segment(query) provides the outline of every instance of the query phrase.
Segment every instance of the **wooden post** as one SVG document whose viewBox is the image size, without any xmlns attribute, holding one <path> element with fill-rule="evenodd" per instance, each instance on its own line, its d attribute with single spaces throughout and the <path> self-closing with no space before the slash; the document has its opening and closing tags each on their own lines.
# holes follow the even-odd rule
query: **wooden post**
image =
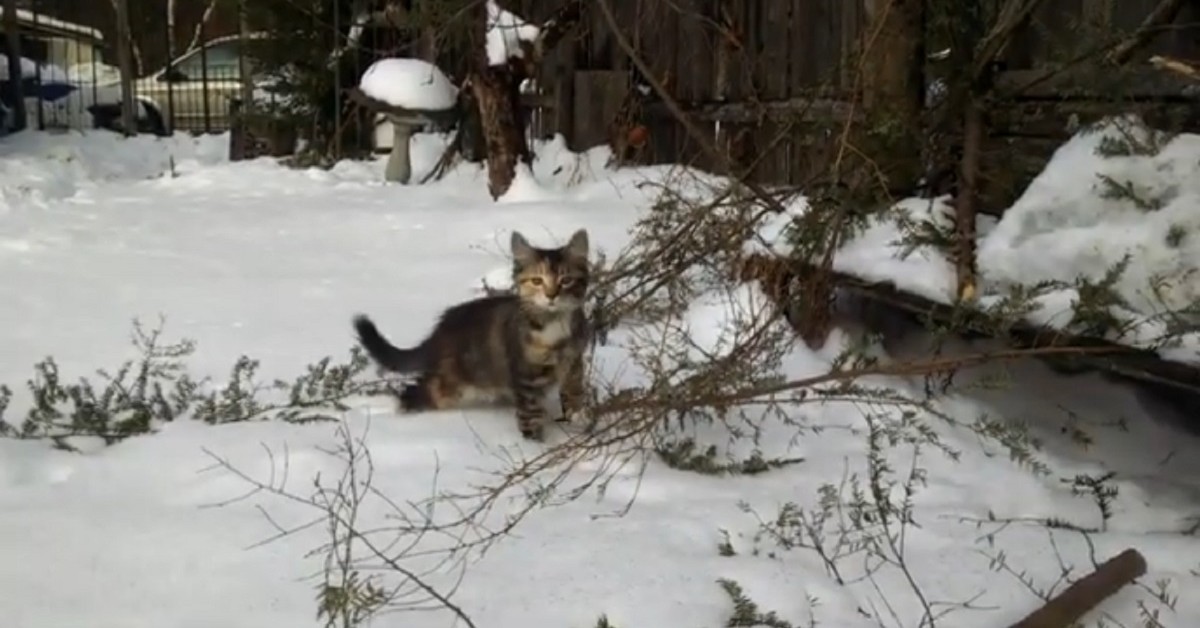
<svg viewBox="0 0 1200 628">
<path fill-rule="evenodd" d="M 121 77 L 121 91 L 122 131 L 127 136 L 135 135 L 137 129 L 136 122 L 133 68 L 128 0 L 116 0 L 117 36 L 117 52 L 118 64 Z"/>
<path fill-rule="evenodd" d="M 27 125 L 27 117 L 22 86 L 21 55 L 19 32 L 19 25 L 16 0 L 4 0 L 4 12 L 3 19 L 7 45 L 9 81 L 12 90 L 13 104 L 14 130 L 24 130 Z"/>
</svg>

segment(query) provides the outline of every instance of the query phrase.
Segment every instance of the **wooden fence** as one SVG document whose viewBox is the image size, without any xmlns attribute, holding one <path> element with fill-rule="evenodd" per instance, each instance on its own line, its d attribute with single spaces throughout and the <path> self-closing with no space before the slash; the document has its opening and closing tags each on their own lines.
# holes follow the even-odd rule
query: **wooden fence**
<svg viewBox="0 0 1200 628">
<path fill-rule="evenodd" d="M 830 160 L 837 128 L 830 121 L 856 91 L 856 52 L 868 31 L 867 0 L 620 0 L 611 3 L 621 30 L 661 82 L 725 154 L 755 180 L 777 184 L 801 184 Z M 1002 56 L 996 84 L 1010 87 L 1010 95 L 989 122 L 987 160 L 1006 160 L 1011 180 L 993 184 L 997 203 L 1009 198 L 1043 165 L 1049 151 L 1067 136 L 1068 120 L 1103 112 L 1084 91 L 1093 77 L 1069 67 L 1095 52 L 1084 49 L 1107 44 L 1134 31 L 1162 0 L 1048 0 L 1023 24 Z M 683 163 L 711 167 L 663 105 L 653 102 L 630 112 L 630 92 L 641 80 L 598 7 L 591 5 L 582 30 L 546 59 L 543 86 L 549 91 L 542 132 L 562 132 L 575 150 L 610 142 L 621 130 L 621 117 L 632 117 L 649 130 L 649 143 L 637 158 L 644 163 Z M 1196 97 L 1183 95 L 1178 81 L 1162 76 L 1133 85 L 1125 94 L 1135 110 L 1172 112 L 1175 122 L 1200 128 L 1200 110 Z M 1188 59 L 1200 59 L 1200 4 L 1193 2 L 1132 62 L 1139 73 L 1153 74 L 1143 59 L 1153 53 Z M 1012 167 L 1012 151 L 1020 149 L 1033 156 L 1023 167 Z M 925 69 L 927 86 L 937 74 L 937 61 L 930 61 Z M 544 2 L 525 2 L 531 18 Z M 1071 68 L 1046 78 L 1049 66 Z M 1075 98 L 1077 104 L 1063 107 L 1063 100 Z"/>
<path fill-rule="evenodd" d="M 716 144 L 760 179 L 783 183 L 800 182 L 807 171 L 803 158 L 812 153 L 819 130 L 804 125 L 805 113 L 849 91 L 852 74 L 843 62 L 850 57 L 865 19 L 859 3 L 840 0 L 629 0 L 611 3 L 621 31 L 649 66 L 654 79 L 664 84 Z M 646 89 L 645 80 L 637 75 L 600 10 L 592 5 L 573 47 L 565 46 L 554 54 L 547 69 L 557 90 L 556 105 L 570 115 L 556 115 L 559 125 L 551 130 L 564 133 L 572 147 L 580 149 L 607 142 L 622 129 L 613 122 L 623 114 L 635 118 L 649 130 L 649 142 L 640 160 L 652 163 L 682 162 L 704 167 L 711 166 L 665 107 L 652 101 L 638 111 L 628 111 L 632 89 Z"/>
</svg>

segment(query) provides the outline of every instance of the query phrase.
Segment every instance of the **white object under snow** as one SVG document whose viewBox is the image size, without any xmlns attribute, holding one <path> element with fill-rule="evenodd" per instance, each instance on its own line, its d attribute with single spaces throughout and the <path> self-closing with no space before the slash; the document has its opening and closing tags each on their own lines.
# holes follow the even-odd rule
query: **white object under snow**
<svg viewBox="0 0 1200 628">
<path fill-rule="evenodd" d="M 38 77 L 44 82 L 70 82 L 70 78 L 63 69 L 55 65 L 47 63 L 39 64 L 34 60 L 20 56 L 19 61 L 22 77 L 28 79 Z M 10 80 L 8 58 L 0 58 L 0 80 Z"/>
<path fill-rule="evenodd" d="M 437 66 L 423 60 L 410 58 L 387 58 L 378 60 L 368 67 L 361 78 L 359 87 L 368 96 L 393 106 L 413 110 L 445 110 L 453 107 L 457 97 L 458 90 L 449 79 Z"/>
<path fill-rule="evenodd" d="M 494 0 L 487 0 L 487 15 L 488 25 L 486 37 L 486 48 L 489 64 L 494 66 L 503 65 L 512 57 L 520 58 L 524 56 L 520 46 L 520 41 L 535 42 L 540 34 L 540 27 L 526 22 L 514 14 L 499 7 Z"/>
</svg>

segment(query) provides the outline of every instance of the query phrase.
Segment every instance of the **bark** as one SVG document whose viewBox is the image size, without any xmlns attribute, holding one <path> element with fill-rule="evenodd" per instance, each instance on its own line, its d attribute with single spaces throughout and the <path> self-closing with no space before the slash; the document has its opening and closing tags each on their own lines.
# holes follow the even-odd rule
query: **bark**
<svg viewBox="0 0 1200 628">
<path fill-rule="evenodd" d="M 486 67 L 471 78 L 472 92 L 477 104 L 486 148 L 489 192 L 495 200 L 508 191 L 515 176 L 518 163 L 530 164 L 531 158 L 524 132 L 525 127 L 520 105 L 517 87 L 519 80 L 515 76 L 511 65 Z"/>
<path fill-rule="evenodd" d="M 1098 566 L 1092 573 L 1077 581 L 1038 609 L 1009 628 L 1067 628 L 1074 625 L 1089 611 L 1123 587 L 1146 573 L 1147 565 L 1144 557 L 1134 549 L 1128 549 Z"/>
<path fill-rule="evenodd" d="M 134 48 L 130 30 L 129 14 L 127 0 L 114 0 L 117 18 L 117 56 L 121 79 L 121 120 L 122 132 L 128 136 L 136 134 L 137 129 L 135 108 L 136 104 L 133 82 L 135 73 L 133 52 Z"/>
<path fill-rule="evenodd" d="M 976 295 L 975 256 L 976 222 L 979 188 L 980 158 L 983 146 L 985 125 L 983 107 L 973 99 L 967 106 L 964 123 L 964 135 L 963 156 L 961 162 L 961 186 L 955 202 L 955 256 L 958 300 L 973 301 Z"/>
<path fill-rule="evenodd" d="M 579 22 L 583 12 L 583 0 L 568 0 L 543 25 L 537 42 L 522 46 L 524 56 L 499 66 L 490 65 L 486 56 L 487 2 L 479 2 L 475 5 L 473 18 L 476 28 L 477 68 L 469 79 L 471 94 L 474 98 L 487 156 L 488 184 L 490 193 L 495 200 L 508 190 L 515 176 L 517 165 L 530 163 L 532 157 L 525 138 L 526 113 L 521 105 L 519 86 L 524 79 L 535 75 L 545 53 L 562 39 L 565 34 Z M 472 114 L 468 109 L 465 122 L 469 121 Z"/>
<path fill-rule="evenodd" d="M 129 51 L 132 56 L 132 69 L 136 75 L 141 75 L 143 71 L 143 63 L 140 48 L 134 40 L 131 30 L 128 29 L 128 8 L 122 6 L 123 0 L 111 0 L 111 4 L 118 20 L 118 32 L 121 32 L 120 22 L 124 11 L 127 36 L 125 37 Z M 171 19 L 171 13 L 168 13 L 168 19 Z"/>
</svg>

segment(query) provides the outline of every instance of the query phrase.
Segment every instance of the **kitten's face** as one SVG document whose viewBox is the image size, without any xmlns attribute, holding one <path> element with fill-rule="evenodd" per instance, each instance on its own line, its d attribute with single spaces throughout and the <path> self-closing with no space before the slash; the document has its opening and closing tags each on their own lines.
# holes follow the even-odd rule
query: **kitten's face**
<svg viewBox="0 0 1200 628">
<path fill-rule="evenodd" d="M 531 246 L 520 233 L 513 232 L 512 249 L 514 263 L 514 283 L 523 302 L 539 310 L 557 313 L 570 311 L 583 306 L 589 279 L 588 270 L 588 243 L 586 230 L 576 232 L 564 247 L 553 249 L 541 249 Z"/>
</svg>

